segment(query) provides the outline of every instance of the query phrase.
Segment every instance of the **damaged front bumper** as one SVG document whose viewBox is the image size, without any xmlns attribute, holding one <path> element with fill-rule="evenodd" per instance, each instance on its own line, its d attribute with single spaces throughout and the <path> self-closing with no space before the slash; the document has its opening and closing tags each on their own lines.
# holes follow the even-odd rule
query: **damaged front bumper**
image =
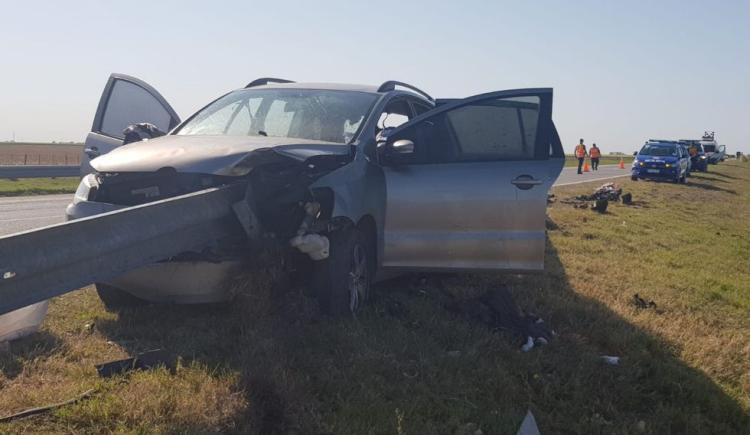
<svg viewBox="0 0 750 435">
<path fill-rule="evenodd" d="M 129 293 L 143 300 L 156 303 L 175 303 L 184 304 L 221 302 L 231 298 L 233 287 L 233 278 L 242 271 L 243 259 L 238 255 L 227 255 L 219 256 L 206 253 L 197 253 L 193 255 L 176 258 L 132 270 L 110 281 L 104 283 Z M 124 206 L 92 201 L 78 201 L 68 205 L 66 209 L 66 220 L 78 219 L 122 209 Z"/>
</svg>

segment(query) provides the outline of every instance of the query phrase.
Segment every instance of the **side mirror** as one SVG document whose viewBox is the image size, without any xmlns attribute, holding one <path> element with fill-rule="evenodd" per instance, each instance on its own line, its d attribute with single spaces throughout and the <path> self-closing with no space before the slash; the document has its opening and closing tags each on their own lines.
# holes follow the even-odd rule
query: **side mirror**
<svg viewBox="0 0 750 435">
<path fill-rule="evenodd" d="M 391 146 L 393 152 L 397 154 L 410 154 L 414 153 L 414 143 L 410 140 L 406 139 L 402 139 L 394 142 Z"/>
<path fill-rule="evenodd" d="M 633 156 L 637 156 L 638 155 L 638 151 L 634 151 L 633 154 Z"/>
</svg>

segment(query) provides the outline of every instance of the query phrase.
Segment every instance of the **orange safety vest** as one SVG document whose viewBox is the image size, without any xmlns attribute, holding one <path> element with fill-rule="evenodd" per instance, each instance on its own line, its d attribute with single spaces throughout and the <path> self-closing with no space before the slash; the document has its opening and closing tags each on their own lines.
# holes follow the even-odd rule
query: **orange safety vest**
<svg viewBox="0 0 750 435">
<path fill-rule="evenodd" d="M 578 158 L 584 158 L 586 154 L 585 147 L 585 146 L 580 144 L 576 146 L 575 151 L 575 156 Z"/>
<path fill-rule="evenodd" d="M 589 154 L 591 158 L 599 158 L 601 155 L 600 151 L 598 148 L 594 147 L 589 150 Z"/>
</svg>

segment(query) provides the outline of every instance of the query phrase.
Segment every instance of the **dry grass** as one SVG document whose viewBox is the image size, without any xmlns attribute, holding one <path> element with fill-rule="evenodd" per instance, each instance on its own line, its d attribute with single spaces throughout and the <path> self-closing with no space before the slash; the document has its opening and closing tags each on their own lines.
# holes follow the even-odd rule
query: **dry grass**
<svg viewBox="0 0 750 435">
<path fill-rule="evenodd" d="M 556 202 L 549 209 L 549 237 L 546 273 L 533 276 L 478 274 L 432 276 L 426 285 L 413 285 L 409 278 L 381 284 L 375 300 L 358 321 L 336 321 L 319 316 L 314 304 L 295 291 L 275 294 L 266 287 L 227 306 L 151 306 L 118 314 L 106 313 L 90 289 L 54 299 L 43 333 L 16 344 L 0 361 L 0 415 L 71 397 L 93 387 L 98 389 L 93 398 L 47 415 L 0 426 L 0 432 L 150 433 L 221 432 L 270 434 L 471 433 L 478 427 L 486 434 L 514 433 L 527 409 L 532 409 L 543 433 L 637 433 L 643 421 L 646 433 L 746 433 L 750 423 L 750 268 L 750 165 L 732 162 L 710 167 L 713 172 L 694 176 L 688 186 L 650 182 L 624 183 L 637 202 L 633 207 L 615 204 L 603 215 Z M 513 338 L 448 314 L 442 307 L 437 285 L 459 295 L 472 295 L 500 285 L 509 286 L 521 305 L 543 316 L 560 334 L 549 346 L 522 354 Z M 182 358 L 176 373 L 161 369 L 101 381 L 92 365 L 153 348 L 166 348 Z M 634 293 L 656 301 L 659 310 L 637 310 L 630 301 Z M 558 198 L 591 191 L 592 184 L 556 188 Z M 622 356 L 620 366 L 605 365 L 599 358 L 604 354 Z"/>
<path fill-rule="evenodd" d="M 0 197 L 15 196 L 25 196 L 47 194 L 51 194 L 74 193 L 80 182 L 80 177 L 63 177 L 59 178 L 33 178 L 11 179 L 0 179 Z"/>
</svg>

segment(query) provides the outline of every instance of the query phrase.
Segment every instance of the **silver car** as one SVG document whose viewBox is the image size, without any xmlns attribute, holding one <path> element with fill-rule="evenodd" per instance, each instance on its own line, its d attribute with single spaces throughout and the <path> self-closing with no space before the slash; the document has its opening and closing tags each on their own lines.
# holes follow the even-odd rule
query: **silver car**
<svg viewBox="0 0 750 435">
<path fill-rule="evenodd" d="M 305 279 L 327 314 L 357 313 L 367 299 L 372 282 L 397 272 L 476 270 L 533 271 L 543 269 L 545 246 L 545 214 L 547 193 L 564 165 L 564 153 L 552 119 L 552 89 L 543 88 L 492 92 L 462 99 L 436 99 L 408 84 L 392 81 L 376 86 L 293 82 L 265 77 L 222 96 L 183 121 L 154 88 L 132 77 L 113 73 L 104 90 L 84 149 L 83 179 L 66 216 L 74 219 L 232 183 L 247 183 L 246 201 L 235 210 L 246 236 L 235 240 L 219 240 L 210 251 L 191 252 L 130 272 L 109 282 L 96 284 L 100 297 L 110 309 L 145 301 L 187 303 L 216 302 L 231 297 L 232 278 L 267 251 L 288 271 L 305 271 Z"/>
</svg>

